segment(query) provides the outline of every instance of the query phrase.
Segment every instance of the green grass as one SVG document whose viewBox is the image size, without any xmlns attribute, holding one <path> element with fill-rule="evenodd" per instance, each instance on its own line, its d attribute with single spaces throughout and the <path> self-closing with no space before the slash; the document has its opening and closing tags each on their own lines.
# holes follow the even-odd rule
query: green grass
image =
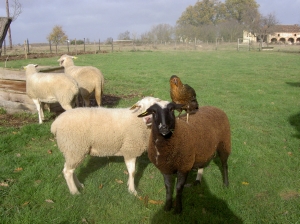
<svg viewBox="0 0 300 224">
<path fill-rule="evenodd" d="M 232 154 L 229 160 L 229 178 L 230 184 L 228 190 L 222 187 L 221 174 L 216 163 L 212 162 L 205 171 L 202 185 L 184 189 L 183 212 L 180 216 L 163 212 L 163 205 L 149 203 L 164 201 L 165 197 L 163 178 L 159 171 L 149 162 L 146 155 L 141 156 L 137 163 L 136 185 L 140 196 L 149 198 L 148 204 L 128 193 L 126 184 L 128 176 L 123 172 L 127 169 L 122 158 L 106 158 L 88 157 L 76 172 L 79 179 L 86 185 L 81 195 L 76 196 L 70 195 L 62 173 L 64 160 L 50 132 L 52 119 L 42 125 L 29 124 L 19 128 L 0 127 L 0 156 L 1 160 L 0 183 L 7 186 L 0 186 L 0 219 L 2 223 L 300 223 L 300 105 L 299 54 L 276 52 L 251 52 L 221 51 L 199 52 L 183 51 L 157 52 L 121 52 L 110 54 L 80 55 L 75 63 L 79 65 L 92 65 L 101 69 L 105 78 L 105 87 L 104 94 L 116 95 L 121 98 L 116 107 L 125 107 L 130 106 L 142 97 L 150 95 L 169 101 L 169 77 L 174 74 L 178 75 L 184 83 L 190 84 L 196 91 L 200 105 L 213 105 L 223 109 L 229 116 L 232 132 Z M 18 68 L 30 63 L 36 63 L 42 65 L 57 65 L 56 58 L 13 61 L 6 62 L 8 67 Z M 190 173 L 189 182 L 195 178 L 195 172 Z M 120 184 L 115 179 L 125 182 Z"/>
</svg>

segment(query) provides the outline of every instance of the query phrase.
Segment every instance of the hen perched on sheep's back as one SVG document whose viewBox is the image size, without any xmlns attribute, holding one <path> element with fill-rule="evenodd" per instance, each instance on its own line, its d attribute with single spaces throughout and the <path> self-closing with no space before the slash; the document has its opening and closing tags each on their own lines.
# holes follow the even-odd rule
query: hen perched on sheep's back
<svg viewBox="0 0 300 224">
<path fill-rule="evenodd" d="M 170 95 L 173 102 L 177 104 L 181 104 L 183 105 L 181 109 L 178 109 L 179 113 L 178 117 L 181 113 L 184 109 L 187 113 L 187 121 L 188 123 L 189 114 L 198 110 L 198 104 L 195 91 L 192 87 L 187 84 L 183 84 L 178 76 L 174 75 L 172 75 L 169 82 L 170 82 Z"/>
</svg>

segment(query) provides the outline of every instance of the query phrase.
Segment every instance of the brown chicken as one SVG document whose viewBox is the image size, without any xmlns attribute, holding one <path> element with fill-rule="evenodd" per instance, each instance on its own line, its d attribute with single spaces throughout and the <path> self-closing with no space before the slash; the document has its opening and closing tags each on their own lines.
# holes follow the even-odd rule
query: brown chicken
<svg viewBox="0 0 300 224">
<path fill-rule="evenodd" d="M 189 114 L 198 110 L 198 103 L 196 97 L 196 93 L 194 89 L 190 86 L 187 84 L 183 84 L 180 79 L 180 78 L 175 75 L 172 75 L 170 79 L 170 95 L 173 102 L 177 104 L 182 104 L 183 106 L 181 110 L 178 110 L 179 112 L 178 118 L 184 109 L 187 113 L 187 121 L 188 123 Z"/>
</svg>

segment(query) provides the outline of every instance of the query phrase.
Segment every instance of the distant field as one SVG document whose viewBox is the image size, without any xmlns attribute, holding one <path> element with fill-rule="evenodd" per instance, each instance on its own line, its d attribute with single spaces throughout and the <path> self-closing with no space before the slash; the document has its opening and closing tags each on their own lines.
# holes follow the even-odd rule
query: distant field
<svg viewBox="0 0 300 224">
<path fill-rule="evenodd" d="M 102 158 L 88 157 L 76 172 L 79 179 L 86 185 L 81 195 L 75 196 L 70 195 L 62 173 L 64 160 L 50 132 L 50 128 L 53 118 L 49 115 L 49 120 L 42 125 L 38 125 L 38 119 L 36 115 L 36 123 L 25 125 L 21 128 L 0 126 L 0 156 L 1 160 L 0 179 L 0 221 L 6 223 L 173 223 L 300 223 L 300 197 L 300 106 L 299 49 L 292 52 L 275 49 L 271 51 L 243 50 L 238 53 L 232 44 L 225 48 L 205 50 L 172 50 L 166 51 L 147 48 L 136 51 L 122 50 L 111 53 L 102 54 L 79 55 L 74 64 L 96 66 L 101 70 L 105 78 L 105 88 L 103 92 L 120 98 L 114 107 L 128 107 L 144 96 L 151 95 L 169 101 L 169 77 L 175 74 L 195 89 L 199 104 L 217 106 L 227 113 L 231 124 L 232 136 L 232 154 L 229 159 L 229 189 L 223 188 L 221 174 L 216 163 L 212 162 L 205 170 L 202 186 L 184 188 L 183 213 L 177 216 L 164 212 L 162 203 L 165 199 L 165 192 L 162 174 L 148 161 L 146 154 L 139 158 L 137 164 L 136 185 L 141 199 L 128 194 L 126 184 L 128 176 L 125 171 L 126 167 L 122 158 Z M 7 61 L 6 67 L 19 68 L 29 63 L 57 66 L 57 56 L 50 58 Z M 192 182 L 197 174 L 193 170 L 190 174 L 188 182 Z"/>
<path fill-rule="evenodd" d="M 94 42 L 90 42 L 89 44 L 73 45 L 58 45 L 57 54 L 69 53 L 70 54 L 77 54 L 85 52 L 90 53 L 108 53 L 112 52 L 135 51 L 208 51 L 215 50 L 219 51 L 226 50 L 234 51 L 238 49 L 238 46 L 236 42 L 231 43 L 223 42 L 203 42 L 195 44 L 194 42 L 186 43 L 175 42 L 157 43 L 138 43 L 116 42 L 112 45 L 113 44 L 109 44 Z M 36 54 L 40 53 L 47 54 L 51 53 L 56 54 L 56 48 L 53 44 L 51 47 L 51 52 L 49 44 L 45 43 L 41 44 L 35 43 L 28 44 L 29 54 Z M 300 45 L 276 44 L 271 44 L 267 45 L 273 48 L 272 51 L 293 52 L 300 53 Z M 15 45 L 12 50 L 7 47 L 6 46 L 6 50 L 3 50 L 2 57 L 7 56 L 21 55 L 25 55 L 24 45 Z M 259 51 L 259 43 L 252 43 L 250 46 L 246 43 L 239 46 L 239 51 Z M 266 44 L 262 46 L 267 46 Z"/>
</svg>

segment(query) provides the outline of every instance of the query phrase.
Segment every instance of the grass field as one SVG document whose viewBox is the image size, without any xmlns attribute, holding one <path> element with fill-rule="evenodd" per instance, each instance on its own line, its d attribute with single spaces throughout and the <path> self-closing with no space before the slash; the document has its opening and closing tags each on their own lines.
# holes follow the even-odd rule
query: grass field
<svg viewBox="0 0 300 224">
<path fill-rule="evenodd" d="M 232 134 L 232 153 L 229 159 L 229 188 L 223 188 L 221 174 L 216 163 L 212 162 L 205 170 L 201 186 L 184 188 L 183 212 L 180 216 L 164 212 L 162 203 L 165 199 L 165 192 L 162 174 L 149 162 L 147 155 L 140 156 L 137 163 L 136 185 L 140 196 L 149 200 L 142 200 L 129 194 L 126 185 L 127 180 L 126 167 L 122 158 L 116 157 L 106 158 L 88 157 L 76 172 L 80 181 L 86 185 L 81 195 L 70 195 L 62 173 L 64 160 L 50 132 L 52 117 L 40 126 L 36 115 L 36 123 L 25 125 L 21 128 L 7 127 L 0 127 L 0 156 L 1 160 L 0 181 L 0 223 L 173 223 L 300 223 L 300 75 L 299 53 L 231 51 L 227 51 L 209 51 L 205 52 L 185 51 L 154 52 L 150 51 L 124 52 L 89 55 L 82 55 L 74 62 L 78 65 L 92 65 L 101 69 L 105 78 L 105 93 L 120 97 L 116 107 L 128 107 L 144 96 L 151 95 L 170 101 L 168 78 L 174 74 L 178 75 L 184 83 L 190 84 L 196 91 L 199 104 L 217 106 L 227 113 L 231 124 Z M 58 65 L 57 58 L 7 61 L 7 67 L 19 68 L 30 63 L 36 63 L 42 65 Z M 190 173 L 188 182 L 192 182 L 196 175 L 194 171 Z"/>
</svg>

